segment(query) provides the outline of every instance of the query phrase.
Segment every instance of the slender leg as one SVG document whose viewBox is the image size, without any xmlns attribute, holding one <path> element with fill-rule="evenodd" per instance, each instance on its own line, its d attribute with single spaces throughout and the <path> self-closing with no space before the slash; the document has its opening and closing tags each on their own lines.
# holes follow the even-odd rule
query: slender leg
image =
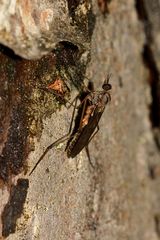
<svg viewBox="0 0 160 240">
<path fill-rule="evenodd" d="M 70 126 L 69 130 L 68 135 L 70 135 L 72 128 L 74 118 L 75 114 L 75 111 L 77 107 L 77 103 L 78 99 L 76 96 L 75 101 L 75 103 L 72 115 Z"/>
<path fill-rule="evenodd" d="M 92 162 L 91 159 L 88 146 L 89 142 L 90 142 L 97 133 L 99 131 L 99 127 L 97 124 L 97 129 L 93 134 L 89 140 L 88 144 L 87 145 L 87 146 L 85 146 L 86 153 L 90 164 L 92 167 L 92 168 L 96 168 L 95 167 Z"/>
<path fill-rule="evenodd" d="M 77 99 L 76 98 L 75 103 L 74 109 L 73 111 L 71 121 L 70 127 L 68 133 L 57 140 L 51 144 L 46 148 L 44 152 L 39 159 L 29 174 L 29 176 L 32 174 L 38 165 L 43 159 L 48 152 L 54 147 L 58 145 L 66 140 L 70 137 L 70 134 L 72 129 L 73 121 L 75 113 L 75 111 L 77 103 Z"/>
<path fill-rule="evenodd" d="M 37 87 L 40 89 L 55 96 L 57 97 L 61 97 L 62 99 L 62 95 L 58 93 L 53 90 L 49 89 L 45 87 Z"/>
<path fill-rule="evenodd" d="M 77 108 L 77 106 L 76 106 L 77 105 L 77 100 L 79 98 L 79 94 L 71 102 L 67 100 L 67 101 L 69 105 L 68 106 L 66 106 L 67 109 L 69 109 L 72 105 L 74 108 Z M 74 105 L 74 102 L 76 102 L 76 104 Z M 76 107 L 75 107 L 76 106 Z"/>
<path fill-rule="evenodd" d="M 43 87 L 39 87 L 39 89 L 40 89 L 47 92 L 48 93 L 49 93 L 57 97 L 63 98 L 62 97 L 62 96 L 63 95 L 59 94 L 53 90 L 51 90 L 47 88 Z M 68 110 L 71 106 L 75 107 L 73 103 L 79 98 L 79 93 L 71 102 L 66 99 L 64 100 L 70 105 L 67 106 L 65 105 Z"/>
<path fill-rule="evenodd" d="M 90 164 L 93 169 L 95 168 L 95 167 L 92 162 L 90 156 L 88 145 L 86 146 L 85 147 L 86 153 Z"/>
<path fill-rule="evenodd" d="M 98 133 L 99 129 L 99 125 L 97 125 L 97 129 L 93 134 L 89 140 L 88 145 L 90 142 L 97 133 Z"/>
<path fill-rule="evenodd" d="M 39 159 L 29 174 L 29 176 L 32 174 L 38 165 L 43 159 L 45 156 L 49 151 L 50 150 L 57 145 L 63 142 L 69 138 L 70 133 L 67 134 L 56 141 L 54 142 L 46 148 L 44 152 Z"/>
</svg>

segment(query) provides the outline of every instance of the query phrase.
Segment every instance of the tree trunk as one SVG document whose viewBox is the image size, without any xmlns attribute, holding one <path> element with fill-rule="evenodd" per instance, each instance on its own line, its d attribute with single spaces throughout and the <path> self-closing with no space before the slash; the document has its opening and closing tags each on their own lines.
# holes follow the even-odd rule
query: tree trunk
<svg viewBox="0 0 160 240">
<path fill-rule="evenodd" d="M 160 41 L 158 37 L 160 33 L 159 23 L 160 17 L 160 7 L 157 0 L 151 1 L 120 1 L 114 0 L 85 1 L 63 1 L 66 22 L 63 30 L 64 14 L 55 22 L 54 17 L 51 23 L 62 27 L 57 32 L 57 38 L 52 41 L 52 34 L 47 33 L 47 27 L 43 36 L 44 40 L 49 38 L 50 45 L 47 55 L 38 60 L 26 60 L 13 54 L 9 49 L 1 46 L 1 97 L 0 101 L 1 111 L 0 119 L 1 139 L 0 173 L 1 183 L 1 227 L 2 237 L 14 240 L 32 239 L 63 240 L 122 240 L 156 240 L 160 239 L 160 193 L 159 189 L 160 175 L 160 85 L 159 75 L 160 67 L 159 57 Z M 84 150 L 74 158 L 68 158 L 65 149 L 67 141 L 59 144 L 48 151 L 33 173 L 29 177 L 29 173 L 45 150 L 53 142 L 68 133 L 73 110 L 72 104 L 68 110 L 67 106 L 83 88 L 83 80 L 86 86 L 89 78 L 92 82 L 96 91 L 102 89 L 102 85 L 108 74 L 111 74 L 110 83 L 112 87 L 111 92 L 111 101 L 107 105 L 99 124 L 100 129 L 88 146 L 92 163 L 96 167 L 92 167 Z M 16 41 L 16 47 L 12 46 L 13 50 L 17 52 L 23 57 L 32 58 L 26 51 L 32 52 L 32 46 L 28 45 L 23 53 L 23 48 L 19 48 Z M 38 49 L 39 53 L 33 57 L 41 57 L 47 48 L 47 40 L 43 47 Z M 34 39 L 38 47 L 38 34 Z M 46 0 L 43 11 L 48 6 Z M 50 52 L 51 46 L 55 48 Z"/>
</svg>

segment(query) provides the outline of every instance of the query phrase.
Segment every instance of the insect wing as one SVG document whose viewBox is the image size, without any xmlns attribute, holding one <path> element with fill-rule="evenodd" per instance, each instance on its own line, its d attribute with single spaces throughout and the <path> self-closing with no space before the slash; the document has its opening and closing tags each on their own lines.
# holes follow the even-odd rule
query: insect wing
<svg viewBox="0 0 160 240">
<path fill-rule="evenodd" d="M 91 116 L 87 125 L 81 129 L 75 134 L 67 147 L 66 152 L 67 150 L 67 156 L 70 157 L 74 158 L 77 154 L 79 154 L 82 149 L 86 146 L 88 145 L 89 140 L 97 126 L 100 119 L 103 113 L 104 109 L 102 111 L 98 111 L 98 108 L 96 108 L 94 112 L 93 116 Z"/>
</svg>

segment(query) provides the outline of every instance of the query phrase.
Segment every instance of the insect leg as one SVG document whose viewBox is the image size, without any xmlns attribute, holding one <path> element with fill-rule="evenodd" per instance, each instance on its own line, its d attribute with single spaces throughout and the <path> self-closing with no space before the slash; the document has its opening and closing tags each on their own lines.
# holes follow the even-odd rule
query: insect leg
<svg viewBox="0 0 160 240">
<path fill-rule="evenodd" d="M 69 130 L 68 135 L 70 135 L 72 128 L 74 118 L 75 114 L 75 109 L 76 111 L 78 98 L 77 96 L 74 100 L 75 102 L 74 109 L 72 115 L 70 126 Z"/>
<path fill-rule="evenodd" d="M 98 133 L 99 129 L 99 125 L 97 125 L 97 129 L 90 138 L 88 142 L 89 145 L 90 142 L 97 133 Z"/>
<path fill-rule="evenodd" d="M 57 145 L 58 145 L 66 140 L 70 137 L 70 134 L 72 129 L 73 121 L 75 113 L 75 111 L 77 103 L 77 99 L 76 98 L 75 103 L 74 109 L 73 111 L 71 121 L 70 127 L 68 133 L 57 140 L 47 147 L 44 152 L 39 159 L 29 174 L 29 176 L 31 175 L 38 165 L 43 159 L 48 152 L 50 150 Z"/>
<path fill-rule="evenodd" d="M 85 146 L 86 153 L 90 164 L 92 167 L 92 168 L 96 168 L 95 167 L 92 162 L 90 156 L 89 150 L 88 146 L 90 142 L 97 133 L 99 131 L 99 127 L 97 124 L 97 129 L 93 134 L 89 140 L 87 146 Z"/>
<path fill-rule="evenodd" d="M 39 159 L 29 174 L 29 176 L 32 174 L 38 165 L 43 159 L 48 152 L 50 150 L 57 145 L 63 142 L 69 138 L 70 133 L 69 133 L 65 135 L 56 141 L 54 142 L 46 148 L 44 152 Z"/>
<path fill-rule="evenodd" d="M 79 108 L 77 106 L 77 101 L 79 97 L 79 93 L 71 102 L 67 100 L 67 101 L 69 105 L 65 107 L 68 109 L 72 106 L 75 108 Z M 75 101 L 75 106 L 74 104 Z"/>
<path fill-rule="evenodd" d="M 92 168 L 96 168 L 95 167 L 92 162 L 90 156 L 88 145 L 86 146 L 85 147 L 86 153 L 90 164 Z"/>
</svg>

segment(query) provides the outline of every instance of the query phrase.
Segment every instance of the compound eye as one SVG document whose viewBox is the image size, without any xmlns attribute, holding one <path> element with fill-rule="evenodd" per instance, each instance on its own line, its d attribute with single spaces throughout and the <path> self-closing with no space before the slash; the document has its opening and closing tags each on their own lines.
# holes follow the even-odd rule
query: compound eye
<svg viewBox="0 0 160 240">
<path fill-rule="evenodd" d="M 106 91 L 110 90 L 112 88 L 111 84 L 108 83 L 104 83 L 102 86 L 102 88 Z"/>
</svg>

